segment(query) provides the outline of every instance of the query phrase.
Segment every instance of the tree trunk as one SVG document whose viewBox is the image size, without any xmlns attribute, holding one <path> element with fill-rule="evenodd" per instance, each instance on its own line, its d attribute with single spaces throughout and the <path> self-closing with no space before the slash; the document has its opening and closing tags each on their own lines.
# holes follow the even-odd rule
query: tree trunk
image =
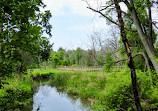
<svg viewBox="0 0 158 111">
<path fill-rule="evenodd" d="M 156 57 L 157 57 L 156 51 L 154 47 L 152 42 L 149 41 L 151 40 L 147 37 L 148 36 L 144 34 L 146 33 L 144 33 L 142 28 L 141 25 L 140 21 L 137 15 L 134 5 L 133 0 L 130 0 L 130 3 L 132 4 L 127 3 L 129 4 L 126 3 L 129 1 L 126 0 L 125 3 L 127 6 L 130 12 L 133 19 L 135 25 L 137 29 L 139 35 L 141 39 L 141 41 L 142 41 L 148 55 L 153 65 L 155 70 L 156 70 L 157 73 L 158 71 L 158 65 L 156 61 Z"/>
<path fill-rule="evenodd" d="M 149 19 L 149 35 L 148 33 L 149 37 L 148 38 L 149 42 L 153 43 L 152 42 L 152 28 L 153 30 L 152 25 L 152 19 L 151 8 L 151 4 L 150 0 L 147 0 L 148 11 L 149 17 L 148 15 Z"/>
<path fill-rule="evenodd" d="M 2 44 L 2 39 L 0 39 L 0 62 L 2 62 L 2 55 L 3 51 L 2 53 L 3 49 Z M 0 27 L 0 34 L 1 34 L 3 30 L 1 24 Z"/>
<path fill-rule="evenodd" d="M 0 38 L 0 73 L 1 71 L 0 78 L 0 90 L 2 86 L 3 85 L 1 79 L 2 74 L 3 76 L 2 67 L 2 63 L 1 65 L 2 59 L 2 40 Z M 2 27 L 0 25 L 0 35 L 2 32 Z"/>
<path fill-rule="evenodd" d="M 136 108 L 137 106 L 137 111 L 142 111 L 141 105 L 140 103 L 140 99 L 138 93 L 137 81 L 135 68 L 133 59 L 132 54 L 128 40 L 126 36 L 125 30 L 124 27 L 124 22 L 122 17 L 122 13 L 119 5 L 117 0 L 114 0 L 115 6 L 117 11 L 119 23 L 120 23 L 120 30 L 122 38 L 122 42 L 124 43 L 126 50 L 128 58 L 129 64 L 128 62 L 129 69 L 130 67 L 131 73 L 132 85 L 134 94 L 135 102 Z"/>
<path fill-rule="evenodd" d="M 147 66 L 148 71 L 151 71 L 147 56 L 146 55 L 144 52 L 141 52 L 141 53 L 144 58 L 145 62 Z M 152 86 L 153 86 L 153 82 L 151 74 L 151 72 L 149 74 L 151 85 Z"/>
</svg>

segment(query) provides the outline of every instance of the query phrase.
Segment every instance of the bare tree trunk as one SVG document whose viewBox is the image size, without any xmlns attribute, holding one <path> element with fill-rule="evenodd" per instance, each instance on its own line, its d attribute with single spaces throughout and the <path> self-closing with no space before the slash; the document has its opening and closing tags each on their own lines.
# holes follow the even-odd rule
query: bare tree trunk
<svg viewBox="0 0 158 111">
<path fill-rule="evenodd" d="M 3 49 L 2 44 L 2 40 L 0 38 L 0 62 L 2 62 L 2 57 Z M 0 33 L 2 33 L 3 29 L 1 25 L 0 26 Z"/>
<path fill-rule="evenodd" d="M 131 71 L 131 76 L 133 89 L 135 101 L 135 105 L 136 105 L 138 111 L 142 111 L 141 104 L 140 105 L 140 100 L 138 91 L 137 82 L 136 73 L 133 59 L 132 54 L 128 40 L 126 36 L 124 25 L 124 22 L 122 17 L 122 13 L 120 7 L 118 3 L 118 0 L 114 0 L 115 6 L 117 11 L 119 23 L 120 23 L 120 30 L 122 38 L 122 42 L 124 43 L 126 50 L 128 58 L 129 63 L 128 64 L 129 67 Z"/>
<path fill-rule="evenodd" d="M 157 73 L 158 71 L 158 63 L 157 65 L 156 61 L 155 57 L 157 57 L 156 51 L 154 47 L 152 42 L 150 42 L 149 37 L 147 37 L 143 31 L 141 24 L 136 12 L 134 5 L 133 0 L 130 0 L 130 3 L 126 0 L 124 2 L 127 6 L 130 12 L 133 19 L 135 25 L 137 29 L 137 31 L 141 39 L 141 41 L 142 41 L 148 55 L 153 65 L 155 70 L 156 70 Z"/>
<path fill-rule="evenodd" d="M 149 38 L 148 36 L 149 42 L 153 43 L 152 42 L 152 28 L 153 30 L 152 25 L 152 20 L 151 9 L 151 5 L 150 0 L 147 0 L 148 11 L 149 15 Z"/>
</svg>

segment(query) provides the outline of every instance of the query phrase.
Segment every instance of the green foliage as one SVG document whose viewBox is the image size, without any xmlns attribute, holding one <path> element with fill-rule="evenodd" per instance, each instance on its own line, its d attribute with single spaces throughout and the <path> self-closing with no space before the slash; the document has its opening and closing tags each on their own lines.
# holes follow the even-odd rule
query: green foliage
<svg viewBox="0 0 158 111">
<path fill-rule="evenodd" d="M 129 110 L 136 110 L 134 103 L 134 100 L 132 88 L 130 74 L 130 72 L 127 68 L 126 70 L 119 72 L 115 73 L 110 73 L 107 77 L 106 81 L 105 90 L 101 91 L 99 95 L 99 99 L 98 103 L 94 105 L 94 109 L 97 109 L 95 108 L 100 107 L 104 110 L 122 110 L 120 109 Z M 149 74 L 149 72 L 144 73 L 139 70 L 137 70 L 137 76 L 140 93 L 141 100 L 142 102 L 142 106 L 144 109 L 145 110 L 149 110 L 154 109 L 153 105 L 156 107 L 154 108 L 158 108 L 157 103 L 157 96 L 154 94 L 157 89 L 158 88 L 153 88 L 151 85 Z M 154 101 L 150 98 L 155 98 Z M 155 87 L 157 87 L 156 85 Z M 97 111 L 99 111 L 98 109 Z"/>
<path fill-rule="evenodd" d="M 58 69 L 46 69 L 48 70 L 44 69 L 35 69 L 31 70 L 28 70 L 28 75 L 32 77 L 40 76 L 44 75 L 48 75 L 53 74 L 53 73 L 58 71 Z"/>
<path fill-rule="evenodd" d="M 63 66 L 68 66 L 69 65 L 69 61 L 67 60 L 63 60 L 62 63 Z"/>
<path fill-rule="evenodd" d="M 1 89 L 0 90 L 0 110 L 6 110 L 10 109 L 15 110 L 17 108 L 24 108 L 22 107 L 28 104 L 32 101 L 33 91 L 32 81 L 30 80 L 32 80 L 29 76 L 23 75 L 24 76 L 12 75 L 14 76 L 10 78 L 6 78 L 6 80 L 1 81 L 6 83 L 4 84 L 3 84 Z"/>
<path fill-rule="evenodd" d="M 48 60 L 50 56 L 50 52 L 52 49 L 52 47 L 53 45 L 49 43 L 50 42 L 46 39 L 48 38 L 43 37 L 43 41 L 42 39 L 40 46 L 43 48 L 39 51 L 39 53 L 41 56 L 42 61 L 47 61 Z"/>
<path fill-rule="evenodd" d="M 82 52 L 83 52 L 81 48 L 77 48 L 75 52 L 77 62 L 78 66 L 80 63 L 80 59 L 81 59 L 83 55 Z"/>
<path fill-rule="evenodd" d="M 35 69 L 33 70 L 28 70 L 28 74 L 27 75 L 21 74 L 22 75 L 14 74 L 10 75 L 10 77 L 6 77 L 5 79 L 1 80 L 0 89 L 0 110 L 4 110 L 6 111 L 11 110 L 20 111 L 18 110 L 23 110 L 23 108 L 31 104 L 32 104 L 33 100 L 33 92 L 34 94 L 33 87 L 33 79 L 36 78 L 41 77 L 43 79 L 45 77 L 50 75 L 51 74 L 53 78 L 53 71 L 59 71 L 57 70 L 49 70 L 39 69 Z M 33 110 L 31 109 L 30 109 L 28 110 Z"/>
<path fill-rule="evenodd" d="M 97 60 L 99 61 L 98 65 L 101 66 L 105 65 L 104 64 L 104 54 L 99 54 Z"/>
<path fill-rule="evenodd" d="M 53 63 L 54 67 L 55 67 L 60 64 L 60 59 L 58 55 L 56 54 L 54 54 L 50 59 Z"/>
<path fill-rule="evenodd" d="M 75 64 L 80 65 L 86 65 L 86 63 L 87 59 L 91 59 L 89 58 L 85 59 L 87 58 L 85 57 L 87 52 L 84 50 L 80 48 L 78 48 L 75 50 L 67 50 L 67 51 L 62 48 L 61 49 L 60 47 L 58 51 L 54 51 L 50 58 L 50 60 L 52 63 L 53 67 L 60 66 L 71 66 Z"/>
<path fill-rule="evenodd" d="M 115 73 L 115 72 L 108 74 L 106 82 L 105 90 L 101 91 L 99 94 L 99 103 L 106 106 L 105 109 L 109 109 L 118 110 L 120 108 L 124 108 L 122 109 L 127 110 L 131 105 L 132 107 L 132 98 L 129 96 L 132 96 L 132 90 L 130 76 L 129 71 L 123 71 L 121 72 Z"/>
<path fill-rule="evenodd" d="M 115 62 L 114 61 L 112 57 L 112 53 L 110 52 L 108 53 L 107 54 L 105 59 L 105 63 L 106 63 L 103 67 L 103 71 L 107 72 L 111 72 L 110 71 L 112 67 L 113 65 L 114 67 L 114 63 L 111 62 Z M 109 63 L 108 64 L 108 62 L 109 62 Z"/>
<path fill-rule="evenodd" d="M 26 1 L 10 0 L 1 0 L 0 3 L 0 16 L 0 47 L 0 66 L 3 66 L 3 71 L 1 68 L 0 71 L 1 71 L 0 76 L 4 76 L 10 74 L 12 74 L 13 71 L 17 71 L 19 73 L 25 71 L 29 66 L 29 68 L 34 66 L 34 63 L 37 63 L 39 55 L 41 58 L 42 56 L 42 60 L 47 60 L 50 52 L 51 46 L 46 38 L 41 36 L 41 34 L 45 32 L 51 36 L 51 25 L 49 24 L 49 20 L 51 16 L 51 15 L 50 11 L 46 11 L 43 13 L 40 12 L 40 8 L 44 8 L 45 7 L 44 3 L 40 0 L 30 0 Z"/>
<path fill-rule="evenodd" d="M 146 0 L 136 0 L 134 1 L 133 1 L 136 11 L 137 17 L 138 17 L 141 24 L 141 26 L 145 35 L 147 36 L 149 41 L 150 41 L 152 45 L 153 44 L 155 43 L 157 38 L 157 34 L 156 30 L 152 29 L 152 36 L 149 34 L 150 30 L 149 26 L 150 24 L 148 9 L 148 6 L 151 6 L 151 11 L 153 6 L 154 1 Z M 127 30 L 126 31 L 127 36 L 126 34 L 126 36 L 130 44 L 132 53 L 134 54 L 132 55 L 139 53 L 139 52 L 143 52 L 148 56 L 145 49 L 142 41 L 140 37 L 139 36 L 138 32 L 134 32 Z M 122 17 L 124 17 L 125 27 L 133 30 L 137 30 L 137 27 L 135 27 L 134 22 L 134 21 L 131 16 L 131 15 L 129 11 Z M 134 59 L 135 65 L 136 68 L 139 69 L 144 70 L 144 67 L 145 61 L 143 57 L 143 56 L 140 55 L 138 56 Z M 126 50 L 124 46 L 123 47 L 123 43 L 121 43 L 121 49 L 120 51 L 122 55 L 126 53 Z M 149 61 L 151 68 L 152 66 L 152 65 Z"/>
<path fill-rule="evenodd" d="M 68 65 L 68 61 L 65 61 L 63 63 L 64 57 L 64 55 L 65 51 L 61 49 L 60 48 L 58 52 L 54 52 L 53 56 L 49 59 L 52 61 L 52 62 L 54 66 L 54 67 L 59 66 L 67 63 L 65 62 L 67 62 Z"/>
</svg>

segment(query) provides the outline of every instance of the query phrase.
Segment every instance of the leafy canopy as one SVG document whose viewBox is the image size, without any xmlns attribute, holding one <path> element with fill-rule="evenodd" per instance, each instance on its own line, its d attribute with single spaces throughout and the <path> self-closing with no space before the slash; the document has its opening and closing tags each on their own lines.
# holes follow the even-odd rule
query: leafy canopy
<svg viewBox="0 0 158 111">
<path fill-rule="evenodd" d="M 31 55 L 29 60 L 35 60 L 38 55 L 42 56 L 42 61 L 44 57 L 46 59 L 47 59 L 52 45 L 51 45 L 46 37 L 42 37 L 42 34 L 45 33 L 51 36 L 51 29 L 52 27 L 49 22 L 51 15 L 50 11 L 40 12 L 40 8 L 44 8 L 46 5 L 41 1 L 43 0 L 1 0 L 0 3 L 0 65 L 2 74 L 0 75 L 5 75 L 7 72 L 7 74 L 20 67 L 20 68 L 28 66 L 26 65 L 27 61 L 24 56 L 27 52 L 27 56 Z"/>
</svg>

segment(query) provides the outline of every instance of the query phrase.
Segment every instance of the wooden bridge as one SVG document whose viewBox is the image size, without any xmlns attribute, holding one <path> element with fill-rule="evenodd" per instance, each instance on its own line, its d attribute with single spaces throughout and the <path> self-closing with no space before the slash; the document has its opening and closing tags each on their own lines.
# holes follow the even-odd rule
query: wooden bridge
<svg viewBox="0 0 158 111">
<path fill-rule="evenodd" d="M 56 68 L 62 70 L 66 70 L 79 71 L 103 71 L 102 68 L 102 66 L 87 66 L 89 67 L 83 66 L 60 66 Z M 126 67 L 124 66 L 113 66 L 113 68 L 118 69 L 118 68 L 123 69 Z"/>
</svg>

